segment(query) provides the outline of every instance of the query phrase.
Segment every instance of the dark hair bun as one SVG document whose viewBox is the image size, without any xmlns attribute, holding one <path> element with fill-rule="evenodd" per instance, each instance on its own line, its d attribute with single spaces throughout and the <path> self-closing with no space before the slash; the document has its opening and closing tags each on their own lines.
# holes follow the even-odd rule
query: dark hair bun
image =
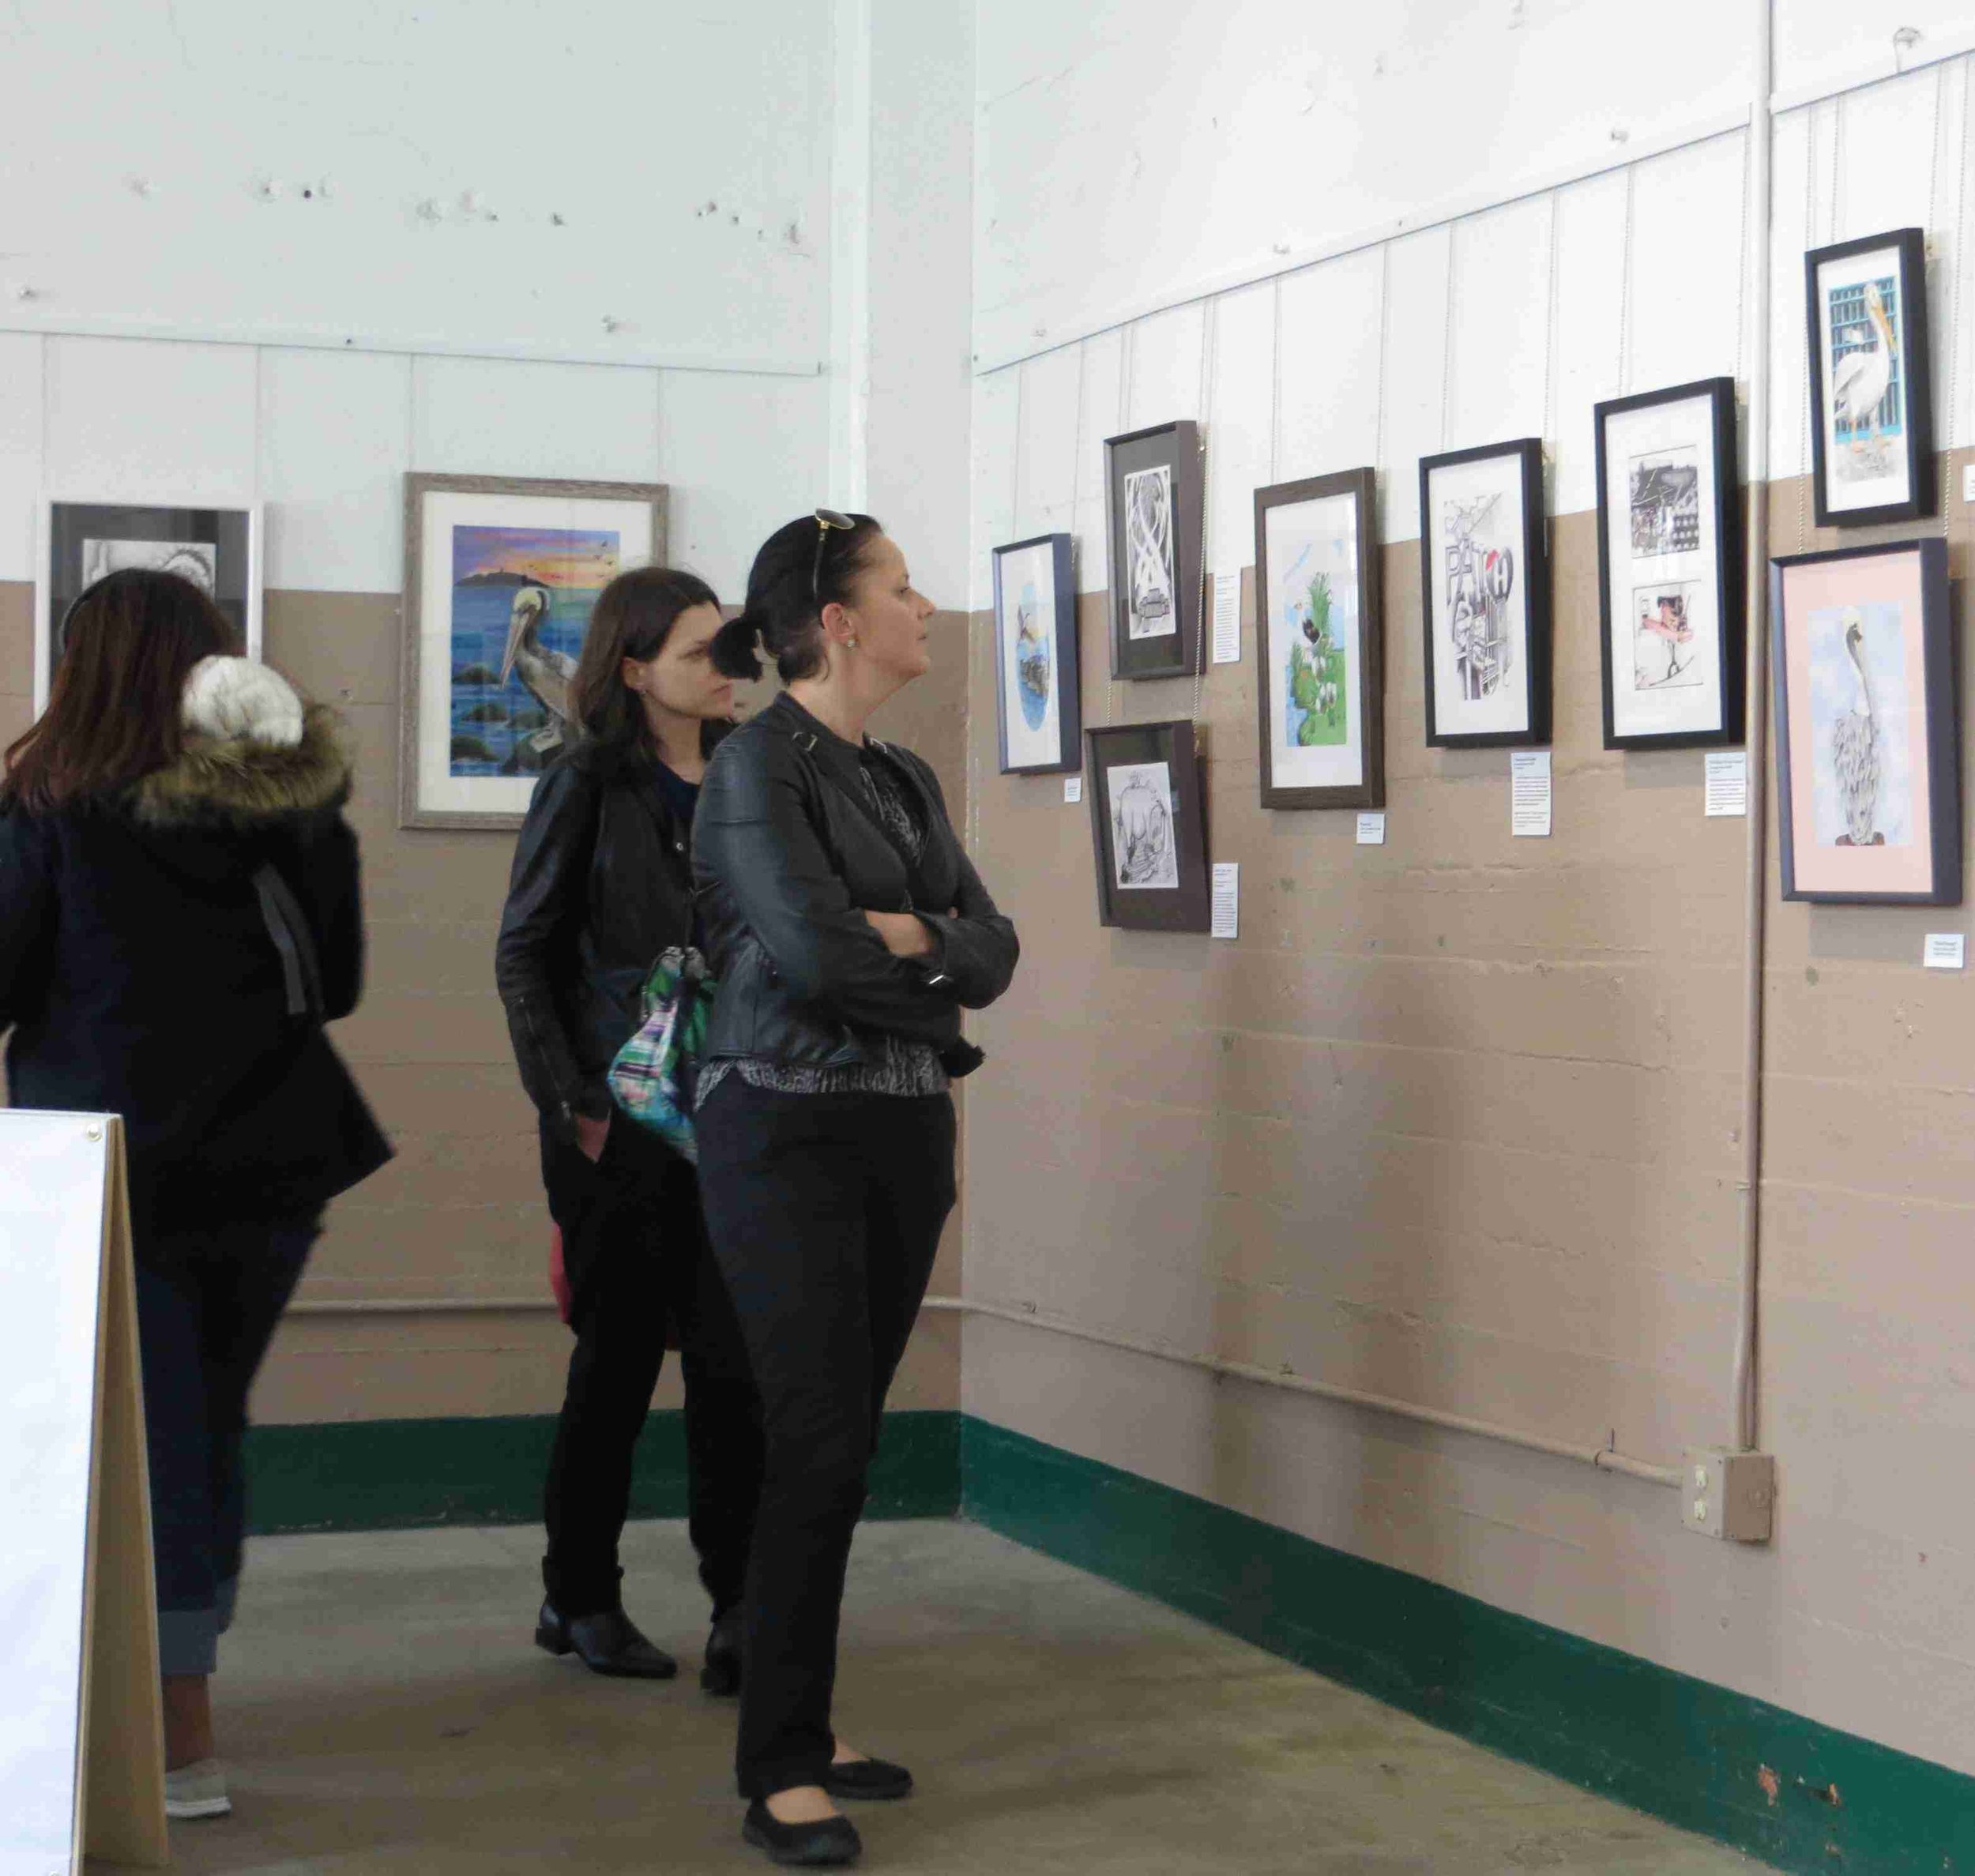
<svg viewBox="0 0 1975 1876">
<path fill-rule="evenodd" d="M 763 671 L 758 650 L 761 633 L 759 622 L 754 616 L 744 611 L 722 625 L 712 642 L 711 656 L 715 669 L 725 677 L 739 680 L 758 680 Z"/>
</svg>

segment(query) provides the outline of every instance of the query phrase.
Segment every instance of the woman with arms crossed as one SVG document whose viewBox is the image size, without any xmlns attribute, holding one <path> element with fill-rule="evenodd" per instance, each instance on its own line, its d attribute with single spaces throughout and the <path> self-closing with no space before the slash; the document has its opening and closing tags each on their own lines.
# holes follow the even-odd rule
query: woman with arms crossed
<svg viewBox="0 0 1975 1876">
<path fill-rule="evenodd" d="M 1009 985 L 1019 949 L 950 825 L 939 783 L 924 761 L 863 733 L 876 707 L 929 669 L 929 601 L 913 589 L 903 554 L 871 517 L 820 510 L 773 535 L 755 558 L 743 613 L 720 633 L 715 658 L 734 675 L 758 675 L 757 645 L 774 657 L 788 690 L 727 741 L 709 767 L 698 813 L 695 851 L 712 970 L 720 983 L 699 1082 L 700 1175 L 715 1251 L 739 1317 L 764 1407 L 765 1476 L 750 1562 L 737 1775 L 749 1808 L 743 1834 L 779 1863 L 848 1863 L 861 1845 L 835 1798 L 901 1799 L 912 1784 L 905 1769 L 864 1758 L 833 1736 L 830 1719 L 843 1579 L 886 1398 L 923 1298 L 954 1191 L 954 1112 L 948 1085 L 983 1060 L 961 1035 L 961 1009 L 991 1004 Z"/>
</svg>

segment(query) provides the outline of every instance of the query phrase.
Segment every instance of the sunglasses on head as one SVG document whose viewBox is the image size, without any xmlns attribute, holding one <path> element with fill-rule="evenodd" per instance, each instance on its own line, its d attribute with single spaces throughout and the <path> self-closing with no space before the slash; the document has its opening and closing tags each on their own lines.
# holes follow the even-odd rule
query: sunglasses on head
<svg viewBox="0 0 1975 1876">
<path fill-rule="evenodd" d="M 812 570 L 812 603 L 821 610 L 820 576 L 826 542 L 832 530 L 854 532 L 856 524 L 851 517 L 833 509 L 819 507 L 814 510 L 814 518 L 818 525 L 818 532 Z"/>
</svg>

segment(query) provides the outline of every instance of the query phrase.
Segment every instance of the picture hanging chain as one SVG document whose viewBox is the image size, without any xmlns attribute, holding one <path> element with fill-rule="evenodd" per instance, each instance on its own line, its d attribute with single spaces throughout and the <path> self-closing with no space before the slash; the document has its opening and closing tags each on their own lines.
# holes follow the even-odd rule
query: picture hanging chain
<svg viewBox="0 0 1975 1876">
<path fill-rule="evenodd" d="M 1627 165 L 1625 204 L 1622 254 L 1621 295 L 1617 381 L 1617 395 L 1623 396 L 1629 392 L 1631 322 L 1633 280 L 1634 226 L 1637 164 Z"/>
<path fill-rule="evenodd" d="M 1129 429 L 1134 371 L 1136 325 L 1128 325 L 1122 329 L 1117 432 L 1121 434 Z M 1114 673 L 1109 672 L 1108 664 L 1104 725 L 1109 727 L 1116 720 L 1117 681 Z M 1115 592 L 1115 583 L 1123 576 L 1120 569 L 1112 566 L 1108 569 L 1108 580 Z M 1106 457 L 1107 528 L 1109 525 L 1109 461 Z"/>
<path fill-rule="evenodd" d="M 1273 285 L 1272 393 L 1270 416 L 1270 480 L 1272 484 L 1280 479 L 1280 453 L 1282 397 L 1282 276 L 1277 275 Z"/>
<path fill-rule="evenodd" d="M 1543 414 L 1541 438 L 1547 458 L 1551 450 L 1555 398 L 1557 313 L 1559 295 L 1559 267 L 1560 250 L 1560 191 L 1553 188 L 1550 193 L 1548 256 L 1546 282 L 1546 313 Z"/>
<path fill-rule="evenodd" d="M 1381 243 L 1381 280 L 1376 397 L 1373 459 L 1375 476 L 1382 470 L 1386 372 L 1389 331 L 1390 242 Z"/>
<path fill-rule="evenodd" d="M 1834 243 L 1841 239 L 1839 206 L 1843 181 L 1842 156 L 1846 121 L 1845 95 L 1840 93 L 1834 101 L 1834 123 L 1832 139 L 1832 176 L 1829 205 L 1829 242 Z"/>
<path fill-rule="evenodd" d="M 1018 361 L 1014 368 L 1015 377 L 1013 464 L 1010 493 L 1010 539 L 1018 539 L 1025 537 L 1021 505 L 1023 445 L 1023 424 L 1025 383 L 1029 360 Z"/>
<path fill-rule="evenodd" d="M 1450 428 L 1454 363 L 1455 326 L 1454 309 L 1457 291 L 1461 220 L 1458 218 L 1449 224 L 1446 281 L 1443 336 L 1443 400 L 1440 447 L 1443 452 L 1450 447 Z"/>
<path fill-rule="evenodd" d="M 1959 421 L 1958 382 L 1961 345 L 1959 314 L 1966 301 L 1966 285 L 1971 150 L 1975 149 L 1975 62 L 1966 56 L 1958 62 L 1962 76 L 1962 141 L 1958 173 L 1954 235 L 1948 280 L 1949 315 L 1942 325 L 1948 337 L 1947 394 L 1943 434 L 1952 438 Z M 1944 536 L 1949 532 L 1950 502 L 1940 502 L 1942 532 Z"/>
<path fill-rule="evenodd" d="M 1808 512 L 1810 485 L 1815 474 L 1810 427 L 1811 373 L 1822 370 L 1821 348 L 1815 336 L 1807 332 L 1805 367 L 1800 374 L 1801 405 L 1801 444 L 1797 551 L 1804 551 L 1808 539 Z M 1804 244 L 1807 248 L 1814 242 L 1816 216 L 1815 184 L 1817 150 L 1817 113 L 1815 103 L 1805 113 L 1805 166 Z"/>
<path fill-rule="evenodd" d="M 1070 502 L 1069 528 L 1073 536 L 1073 553 L 1080 509 L 1082 453 L 1084 443 L 1084 412 L 1088 365 L 1089 340 L 1078 341 L 1078 356 L 1077 405 L 1074 434 L 1074 438 Z"/>
<path fill-rule="evenodd" d="M 1738 388 L 1742 383 L 1747 352 L 1746 312 L 1750 273 L 1748 239 L 1750 174 L 1755 130 L 1752 123 L 1744 135 L 1740 194 L 1742 205 L 1738 249 L 1738 291 L 1736 310 L 1736 348 L 1734 375 Z"/>
<path fill-rule="evenodd" d="M 1198 434 L 1202 498 L 1201 584 L 1196 623 L 1196 667 L 1191 719 L 1196 724 L 1199 722 L 1203 692 L 1207 641 L 1210 623 L 1209 611 L 1209 573 L 1206 549 L 1212 537 L 1210 466 L 1207 447 L 1217 373 L 1217 334 L 1219 299 L 1209 299 L 1203 308 L 1200 374 Z"/>
<path fill-rule="evenodd" d="M 1940 134 L 1943 94 L 1947 67 L 1945 62 L 1936 66 L 1932 109 L 1931 128 L 1928 147 L 1930 167 L 1928 205 L 1924 232 L 1928 242 L 1932 242 L 1939 224 L 1938 207 L 1941 174 Z"/>
</svg>

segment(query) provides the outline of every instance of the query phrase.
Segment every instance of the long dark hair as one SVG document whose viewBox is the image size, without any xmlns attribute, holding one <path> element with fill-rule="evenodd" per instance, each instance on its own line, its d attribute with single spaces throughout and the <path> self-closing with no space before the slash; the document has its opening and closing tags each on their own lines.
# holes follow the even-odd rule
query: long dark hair
<svg viewBox="0 0 1975 1876">
<path fill-rule="evenodd" d="M 762 671 L 758 649 L 773 657 L 784 684 L 812 676 L 822 668 L 824 660 L 821 611 L 829 603 L 848 603 L 853 583 L 865 566 L 873 543 L 884 532 L 875 517 L 861 513 L 851 515 L 852 529 L 825 528 L 811 516 L 790 522 L 770 536 L 758 552 L 750 572 L 743 612 L 724 626 L 713 645 L 713 663 L 723 675 L 738 679 L 759 678 Z M 819 528 L 822 534 L 820 564 L 818 558 Z"/>
<path fill-rule="evenodd" d="M 649 730 L 638 701 L 622 682 L 622 663 L 626 657 L 643 663 L 659 655 L 682 613 L 699 605 L 720 603 L 712 588 L 694 574 L 667 567 L 648 566 L 620 573 L 605 587 L 595 603 L 570 695 L 571 711 L 585 740 L 602 755 L 620 758 L 629 754 L 648 741 Z"/>
<path fill-rule="evenodd" d="M 207 656 L 237 655 L 241 649 L 231 622 L 201 588 L 175 573 L 130 568 L 108 574 L 86 589 L 69 611 L 47 709 L 38 721 L 6 750 L 0 803 L 43 813 L 82 799 L 113 794 L 176 761 L 184 748 L 180 712 L 183 690 L 193 667 Z"/>
</svg>

